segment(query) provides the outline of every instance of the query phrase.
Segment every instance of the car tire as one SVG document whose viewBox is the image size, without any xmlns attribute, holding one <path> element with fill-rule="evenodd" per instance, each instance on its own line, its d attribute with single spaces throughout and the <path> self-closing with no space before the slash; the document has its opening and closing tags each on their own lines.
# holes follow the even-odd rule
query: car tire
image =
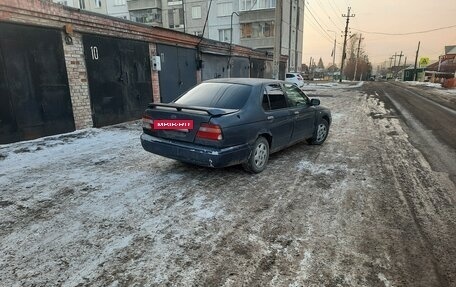
<svg viewBox="0 0 456 287">
<path fill-rule="evenodd" d="M 254 173 L 259 173 L 263 171 L 266 167 L 269 157 L 269 144 L 266 138 L 259 136 L 253 145 L 248 159 L 243 165 L 244 169 L 249 172 Z"/>
<path fill-rule="evenodd" d="M 326 139 L 328 135 L 329 131 L 329 124 L 327 120 L 323 119 L 318 123 L 318 124 L 315 130 L 313 137 L 307 140 L 309 144 L 316 145 L 321 145 Z"/>
</svg>

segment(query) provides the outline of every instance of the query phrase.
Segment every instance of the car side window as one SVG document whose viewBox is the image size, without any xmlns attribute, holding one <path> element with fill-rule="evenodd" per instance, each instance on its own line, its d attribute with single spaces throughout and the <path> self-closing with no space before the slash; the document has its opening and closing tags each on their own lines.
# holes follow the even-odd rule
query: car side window
<svg viewBox="0 0 456 287">
<path fill-rule="evenodd" d="M 306 105 L 310 103 L 310 101 L 308 97 L 297 87 L 295 85 L 287 83 L 283 85 L 284 87 L 287 98 L 291 107 Z"/>
<path fill-rule="evenodd" d="M 264 89 L 264 93 L 262 103 L 263 109 L 267 111 L 285 108 L 287 107 L 287 103 L 285 95 L 280 85 L 278 84 L 268 84 L 270 85 L 266 85 Z"/>
</svg>

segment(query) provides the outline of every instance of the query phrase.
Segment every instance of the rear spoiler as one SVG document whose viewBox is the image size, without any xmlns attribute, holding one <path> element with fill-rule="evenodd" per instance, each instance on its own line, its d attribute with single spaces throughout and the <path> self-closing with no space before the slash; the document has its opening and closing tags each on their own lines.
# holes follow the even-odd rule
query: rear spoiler
<svg viewBox="0 0 456 287">
<path fill-rule="evenodd" d="M 237 109 L 232 109 L 212 108 L 198 107 L 190 106 L 186 106 L 175 104 L 152 103 L 151 103 L 147 106 L 152 109 L 159 107 L 162 107 L 174 109 L 179 112 L 183 110 L 196 111 L 206 112 L 209 115 L 213 116 L 217 116 L 224 115 L 236 112 L 239 110 Z"/>
</svg>

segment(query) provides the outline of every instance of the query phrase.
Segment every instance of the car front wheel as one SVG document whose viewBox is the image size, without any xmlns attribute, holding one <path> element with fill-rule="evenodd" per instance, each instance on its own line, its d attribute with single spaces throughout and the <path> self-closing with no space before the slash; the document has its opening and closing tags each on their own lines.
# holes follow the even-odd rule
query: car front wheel
<svg viewBox="0 0 456 287">
<path fill-rule="evenodd" d="M 317 145 L 321 145 L 326 139 L 328 135 L 329 131 L 329 122 L 324 119 L 322 119 L 318 124 L 316 129 L 312 138 L 308 139 L 308 141 L 310 144 Z"/>
<path fill-rule="evenodd" d="M 247 161 L 243 165 L 244 169 L 250 172 L 254 173 L 258 173 L 262 172 L 265 168 L 267 164 L 269 156 L 269 144 L 267 140 L 263 137 L 258 137 L 253 146 L 249 157 Z"/>
</svg>

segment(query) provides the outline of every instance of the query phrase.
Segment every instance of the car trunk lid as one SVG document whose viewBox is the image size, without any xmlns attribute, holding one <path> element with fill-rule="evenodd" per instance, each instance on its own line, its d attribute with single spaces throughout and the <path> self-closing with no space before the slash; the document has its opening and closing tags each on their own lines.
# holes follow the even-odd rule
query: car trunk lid
<svg viewBox="0 0 456 287">
<path fill-rule="evenodd" d="M 149 104 L 148 108 L 145 112 L 143 119 L 143 128 L 144 132 L 150 135 L 162 138 L 182 141 L 185 142 L 194 142 L 198 132 L 201 129 L 205 131 L 202 135 L 207 134 L 207 131 L 212 132 L 217 132 L 218 130 L 207 125 L 213 117 L 218 117 L 239 111 L 236 109 L 229 109 L 217 108 L 203 107 L 185 106 L 173 103 L 169 104 Z M 163 120 L 171 122 L 172 121 L 183 121 L 188 122 L 190 121 L 194 124 L 192 128 L 181 127 L 179 126 L 168 129 L 158 129 L 154 128 L 154 122 L 163 121 Z"/>
</svg>

